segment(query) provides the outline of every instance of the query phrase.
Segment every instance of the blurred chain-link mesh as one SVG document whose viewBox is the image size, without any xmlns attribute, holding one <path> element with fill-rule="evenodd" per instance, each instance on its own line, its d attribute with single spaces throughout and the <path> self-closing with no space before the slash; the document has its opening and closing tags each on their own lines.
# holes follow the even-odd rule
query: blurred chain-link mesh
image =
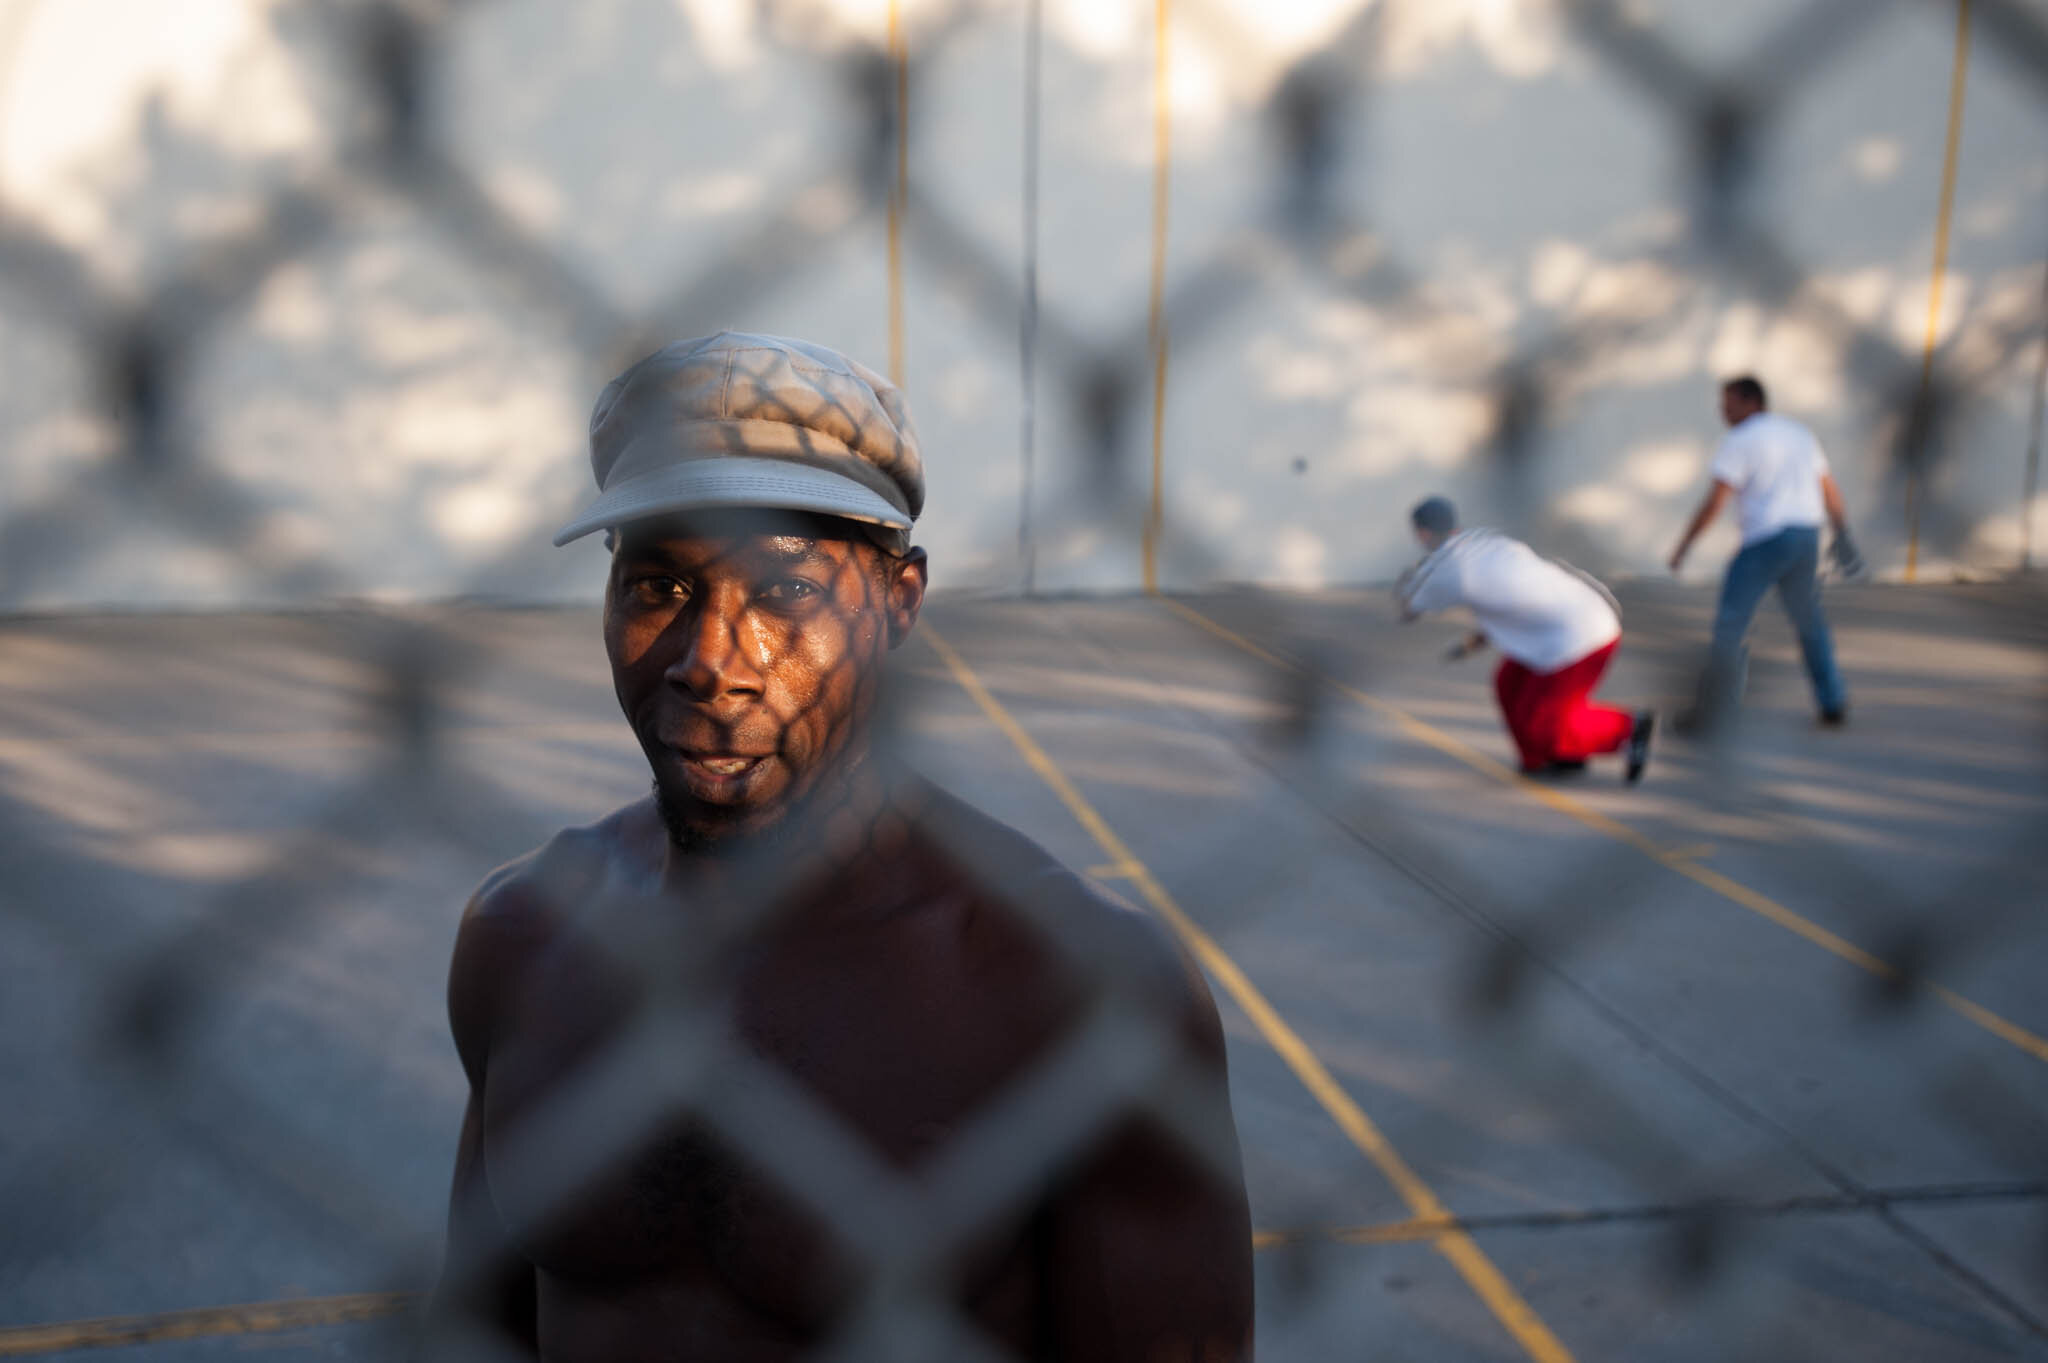
<svg viewBox="0 0 2048 1363">
<path fill-rule="evenodd" d="M 942 69 L 955 44 L 1014 43 L 1039 82 L 1040 9 L 958 3 L 915 11 L 902 61 L 875 30 L 799 2 L 735 6 L 691 59 L 716 68 L 720 43 L 757 46 L 804 88 L 794 145 L 767 92 L 714 109 L 645 97 L 643 142 L 591 148 L 587 200 L 480 174 L 450 147 L 492 136 L 450 93 L 520 48 L 476 31 L 490 3 L 274 5 L 260 12 L 306 60 L 288 75 L 314 130 L 247 158 L 201 144 L 163 107 L 145 118 L 147 165 L 220 192 L 172 225 L 138 195 L 108 215 L 135 214 L 132 249 L 114 264 L 0 203 L 0 293 L 8 300 L 10 496 L 0 510 L 0 601 L 16 609 L 88 597 L 70 588 L 116 560 L 196 553 L 202 600 L 353 601 L 386 589 L 391 566 L 349 543 L 351 518 L 390 516 L 370 543 L 402 556 L 407 537 L 475 545 L 433 595 L 501 602 L 554 590 L 547 539 L 583 470 L 567 450 L 516 488 L 459 496 L 460 460 L 394 496 L 351 491 L 360 474 L 336 470 L 327 525 L 317 494 L 280 513 L 272 472 L 218 457 L 216 423 L 233 412 L 237 443 L 291 465 L 294 409 L 264 411 L 277 361 L 245 341 L 363 298 L 432 298 L 438 313 L 357 334 L 291 383 L 340 386 L 371 352 L 410 405 L 435 402 L 437 363 L 454 350 L 503 368 L 487 402 L 585 388 L 660 341 L 755 317 L 800 317 L 788 294 L 843 288 L 849 250 L 899 238 L 966 332 L 1017 342 L 1022 461 L 992 475 L 1019 489 L 1015 519 L 973 526 L 1022 586 L 1062 535 L 1136 541 L 1150 509 L 1155 348 L 1170 336 L 1173 374 L 1197 373 L 1278 292 L 1337 298 L 1418 337 L 1419 366 L 1457 370 L 1485 400 L 1460 476 L 1489 517 L 1540 543 L 1603 557 L 1558 506 L 1556 410 L 1584 398 L 1584 375 L 1656 348 L 1669 316 L 1652 274 L 1642 303 L 1590 310 L 1557 328 L 1492 330 L 1378 230 L 1390 206 L 1354 194 L 1389 50 L 1412 40 L 1417 6 L 1360 5 L 1288 63 L 1244 133 L 1264 140 L 1260 181 L 1181 205 L 1158 318 L 1138 293 L 1066 312 L 1039 296 L 1035 178 L 1015 257 L 994 250 L 980 208 L 897 166 L 901 148 L 985 136 Z M 14 801 L 7 812 L 7 904 L 63 956 L 100 966 L 92 998 L 106 1117 L 88 1129 L 23 1126 L 9 1148 L 0 1272 L 23 1279 L 74 1252 L 152 1177 L 135 1133 L 168 1133 L 303 1222 L 383 1257 L 386 1288 L 417 1289 L 433 1267 L 419 1213 L 363 1168 L 362 1111 L 306 1111 L 234 1080 L 237 1048 L 296 1038 L 232 1038 L 228 1019 L 297 950 L 322 939 L 379 860 L 416 858 L 477 872 L 549 831 L 450 755 L 449 733 L 516 610 L 444 616 L 356 605 L 301 627 L 379 726 L 353 786 L 312 806 L 289 791 L 223 888 L 155 911 L 135 893 L 146 952 L 103 940 L 78 887 L 106 883 Z M 732 1045 L 719 1028 L 732 952 L 775 921 L 790 868 L 753 864 L 741 914 L 713 940 L 626 943 L 609 962 L 649 995 L 633 1026 L 576 1075 L 573 1112 L 539 1114 L 528 1159 L 562 1199 L 682 1110 L 829 1231 L 866 1274 L 818 1358 L 1000 1357 L 949 1305 L 936 1270 L 967 1236 L 1037 1196 L 1101 1130 L 1140 1112 L 1210 1167 L 1232 1161 L 1170 1025 L 1044 903 L 1006 895 L 1017 916 L 1056 947 L 1082 998 L 1069 1031 L 914 1178 L 892 1168 L 801 1086 Z M 1839 364 L 1877 458 L 1868 505 L 1918 503 L 1919 535 L 1954 550 L 1973 532 L 1937 493 L 1987 404 L 2040 337 L 2039 307 L 1980 316 L 1974 344 L 1923 352 L 1830 288 L 1779 234 L 1768 177 L 1773 144 L 1799 97 L 1907 6 L 1818 0 L 1788 8 L 1736 56 L 1703 61 L 1646 8 L 1585 0 L 1542 13 L 1662 146 L 1685 211 L 1649 255 L 1762 305 Z M 1619 843 L 1528 903 L 1480 903 L 1412 853 L 1412 814 L 1330 762 L 1334 676 L 1371 691 L 1370 664 L 1329 649 L 1330 621 L 1307 606 L 1268 613 L 1264 641 L 1297 668 L 1269 671 L 1274 725 L 1231 740 L 1493 936 L 1470 964 L 1470 1064 L 1529 1085 L 1594 1096 L 1579 1113 L 1587 1147 L 1668 1214 L 1673 1280 L 1704 1292 L 1744 1246 L 1741 1168 L 1675 1204 L 1664 1169 L 1670 1135 L 1584 1062 L 1527 1041 L 1520 1027 L 1537 982 L 1657 890 L 1655 863 Z M 762 126 L 755 181 L 695 187 L 743 207 L 741 227 L 694 235 L 684 204 L 668 276 L 652 283 L 605 274 L 605 217 L 659 206 L 659 174 L 635 184 L 637 154 L 698 136 L 741 137 Z M 1921 1015 L 1950 964 L 2001 949 L 2003 916 L 2027 913 L 2024 834 L 1945 896 L 2006 907 L 1939 935 L 1940 902 L 1900 913 L 1869 993 L 1872 1017 Z M 2040 1197 L 2043 1103 L 1988 1068 L 1905 1075 L 1934 1113 L 2033 1171 L 2007 1189 Z M 1242 577 L 1242 558 L 1194 500 L 1214 479 L 1164 500 L 1160 576 L 1170 585 Z M 2048 21 L 2019 0 L 1972 0 L 1977 41 L 2038 106 L 2048 103 Z M 1345 1290 L 1323 1237 L 1282 1237 L 1284 1319 L 1313 1330 L 1320 1303 Z M 1253 10 L 1177 0 L 1174 40 L 1216 58 L 1265 49 Z M 1728 745 L 1704 747 L 1709 802 L 1748 817 L 1802 817 Z M 136 667 L 170 666 L 183 650 L 240 657 L 216 625 L 136 624 Z M 61 458 L 35 389 L 87 384 L 91 458 Z M 1984 631 L 2040 644 L 2038 598 L 1972 597 Z M 1259 851 L 1228 843 L 1160 871 L 1180 886 Z M 1832 893 L 1891 902 L 1851 855 L 1832 857 Z M 578 99 L 543 70 L 490 74 L 534 102 Z M 1812 1152 L 1841 1207 L 1886 1209 L 1880 1196 Z M 1011 874 L 995 848 L 961 843 L 948 851 L 994 887 Z M 1979 1282 L 2037 1346 L 2044 1324 L 2022 1300 Z M 1028 88 L 1017 132 L 1035 159 L 1039 101 L 1073 94 Z M 623 6 L 571 36 L 617 47 Z M 1659 689 L 1684 694 L 1698 659 L 1669 656 Z M 1757 1357 L 1774 1357 L 1769 1312 L 1746 1325 Z M 974 399 L 918 387 L 920 415 Z M 35 5 L 14 5 L 0 46 L 18 41 Z M 980 475 L 967 461 L 934 467 L 934 483 Z M 2042 754 L 2039 711 L 2014 745 Z M 1310 1340 L 1300 1357 L 1334 1357 L 1343 1340 Z M 488 116 L 534 125 L 513 99 Z M 1202 434 L 1170 427 L 1168 450 Z"/>
</svg>

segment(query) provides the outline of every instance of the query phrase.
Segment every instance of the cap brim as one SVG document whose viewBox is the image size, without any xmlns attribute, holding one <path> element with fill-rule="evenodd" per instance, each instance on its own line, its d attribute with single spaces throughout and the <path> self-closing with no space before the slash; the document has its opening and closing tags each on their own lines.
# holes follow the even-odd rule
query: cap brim
<svg viewBox="0 0 2048 1363">
<path fill-rule="evenodd" d="M 596 531 L 631 522 L 689 510 L 754 508 L 813 512 L 908 532 L 913 518 L 862 483 L 820 467 L 777 459 L 726 456 L 679 462 L 624 481 L 608 489 L 553 537 L 558 547 Z"/>
</svg>

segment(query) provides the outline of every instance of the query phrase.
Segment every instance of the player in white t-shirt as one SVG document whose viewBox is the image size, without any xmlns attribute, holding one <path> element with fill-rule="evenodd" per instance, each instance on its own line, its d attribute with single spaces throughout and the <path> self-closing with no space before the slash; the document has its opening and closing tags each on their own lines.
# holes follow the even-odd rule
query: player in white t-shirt
<svg viewBox="0 0 2048 1363">
<path fill-rule="evenodd" d="M 1622 634 L 1618 606 L 1598 580 L 1557 561 L 1546 559 L 1518 540 L 1489 529 L 1458 530 L 1452 503 L 1434 496 L 1415 507 L 1410 521 L 1428 556 L 1402 576 L 1396 588 L 1404 621 L 1461 605 L 1471 611 L 1480 629 L 1448 655 L 1456 659 L 1489 642 L 1505 656 L 1494 679 L 1503 717 L 1519 752 L 1521 769 L 1530 774 L 1581 770 L 1590 756 L 1627 750 L 1627 780 L 1639 781 L 1647 758 L 1655 715 L 1591 703 L 1590 696 L 1612 658 Z"/>
<path fill-rule="evenodd" d="M 1746 658 L 1744 639 L 1763 594 L 1774 586 L 1797 633 L 1822 724 L 1839 725 L 1846 719 L 1847 698 L 1821 608 L 1818 576 L 1820 526 L 1824 517 L 1835 527 L 1834 560 L 1846 576 L 1859 576 L 1862 566 L 1849 535 L 1842 498 L 1817 439 L 1803 424 L 1769 411 L 1765 391 L 1756 378 L 1743 375 L 1722 385 L 1720 405 L 1728 430 L 1710 465 L 1713 482 L 1668 562 L 1677 573 L 1690 547 L 1732 496 L 1737 503 L 1743 546 L 1727 567 L 1714 624 L 1712 660 L 1702 690 L 1701 722 L 1713 722 L 1739 701 Z"/>
</svg>

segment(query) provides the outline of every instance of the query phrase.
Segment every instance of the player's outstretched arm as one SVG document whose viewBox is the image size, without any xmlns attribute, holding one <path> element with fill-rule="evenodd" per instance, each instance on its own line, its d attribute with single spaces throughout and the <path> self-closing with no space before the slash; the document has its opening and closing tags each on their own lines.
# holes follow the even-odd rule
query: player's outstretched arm
<svg viewBox="0 0 2048 1363">
<path fill-rule="evenodd" d="M 1395 584 L 1394 592 L 1401 622 L 1407 623 L 1426 615 L 1447 609 L 1460 603 L 1455 574 L 1444 571 L 1446 552 L 1440 548 L 1405 570 Z"/>
<path fill-rule="evenodd" d="M 1820 485 L 1824 506 L 1832 527 L 1838 535 L 1848 535 L 1848 527 L 1845 503 L 1839 487 L 1831 473 L 1823 472 L 1820 477 Z"/>
<path fill-rule="evenodd" d="M 1675 573 L 1679 570 L 1693 543 L 1717 517 L 1733 493 L 1732 486 L 1717 479 L 1708 490 L 1668 561 L 1670 569 Z"/>
<path fill-rule="evenodd" d="M 1409 623 L 1419 618 L 1421 614 L 1411 606 L 1409 599 L 1420 564 L 1415 564 L 1404 569 L 1397 579 L 1393 588 L 1397 617 L 1401 623 Z"/>
<path fill-rule="evenodd" d="M 1069 1184 L 1054 1206 L 1047 1232 L 1047 1330 L 1041 1357 L 1071 1363 L 1244 1363 L 1252 1357 L 1253 1298 L 1249 1215 L 1229 1108 L 1221 1026 L 1208 991 L 1191 963 L 1180 1031 L 1191 1058 L 1211 1088 L 1204 1096 L 1206 1159 L 1149 1116 L 1129 1118 Z M 1217 1167 L 1218 1150 L 1227 1152 L 1227 1167 Z"/>
</svg>

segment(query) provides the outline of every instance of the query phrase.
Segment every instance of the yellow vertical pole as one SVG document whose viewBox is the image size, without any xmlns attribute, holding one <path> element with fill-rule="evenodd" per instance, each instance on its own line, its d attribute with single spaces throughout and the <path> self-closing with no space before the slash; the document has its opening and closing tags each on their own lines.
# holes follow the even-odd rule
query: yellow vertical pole
<svg viewBox="0 0 2048 1363">
<path fill-rule="evenodd" d="M 896 141 L 894 175 L 887 206 L 887 247 L 889 351 L 889 378 L 901 388 L 905 381 L 905 335 L 902 245 L 903 221 L 907 212 L 907 41 L 902 23 L 901 0 L 889 0 L 887 15 L 887 46 L 894 77 L 894 129 Z"/>
<path fill-rule="evenodd" d="M 1169 57 L 1170 0 L 1155 0 L 1154 146 L 1149 334 L 1153 353 L 1153 382 L 1150 502 L 1144 527 L 1142 554 L 1143 587 L 1149 595 L 1158 592 L 1157 558 L 1163 525 L 1163 432 L 1168 356 L 1168 338 L 1165 311 L 1165 275 L 1169 200 L 1171 107 Z"/>
<path fill-rule="evenodd" d="M 1943 291 L 1947 266 L 1967 74 L 1971 0 L 1958 0 L 1943 168 L 1941 178 L 1917 410 L 1924 422 L 1931 397 L 1934 357 L 1938 341 Z M 1907 478 L 1905 511 L 1908 537 L 1905 577 L 1908 583 L 1916 579 L 1921 505 L 1924 498 L 1923 469 L 1932 452 L 1927 448 L 1928 432 L 1924 424 Z"/>
</svg>

